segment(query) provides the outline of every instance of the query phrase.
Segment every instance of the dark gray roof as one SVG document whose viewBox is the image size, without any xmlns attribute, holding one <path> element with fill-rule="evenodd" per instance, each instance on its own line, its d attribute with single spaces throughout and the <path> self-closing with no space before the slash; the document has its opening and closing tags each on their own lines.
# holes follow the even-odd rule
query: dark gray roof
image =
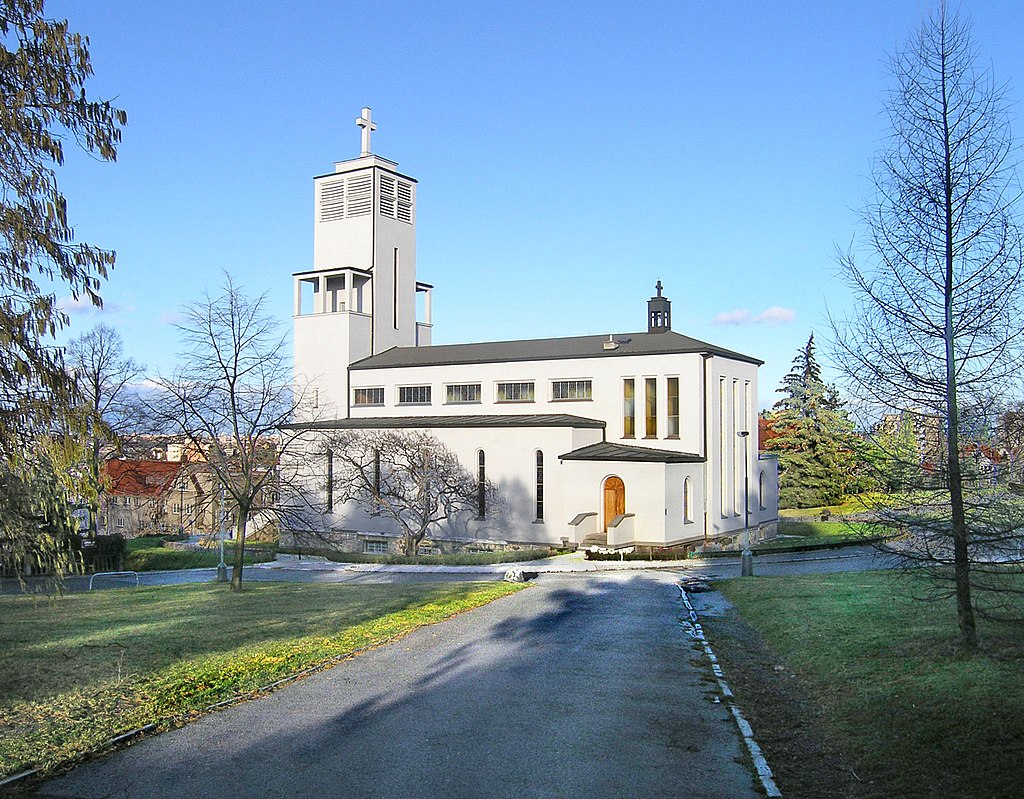
<svg viewBox="0 0 1024 799">
<path fill-rule="evenodd" d="M 298 430 L 363 429 L 387 429 L 392 428 L 407 429 L 442 428 L 500 427 L 534 428 L 539 427 L 557 427 L 602 429 L 606 426 L 604 421 L 567 414 L 519 414 L 515 415 L 463 415 L 354 418 L 297 423 L 282 426 L 286 429 Z"/>
<path fill-rule="evenodd" d="M 686 353 L 706 353 L 760 365 L 763 361 L 670 331 L 659 333 L 635 333 L 613 334 L 611 340 L 618 342 L 618 347 L 606 350 L 603 345 L 610 340 L 608 334 L 571 337 L 427 346 L 423 347 L 396 347 L 353 363 L 350 368 L 356 370 L 417 366 L 435 366 L 444 365 L 589 358 L 611 358 L 623 356 Z"/>
<path fill-rule="evenodd" d="M 580 448 L 559 456 L 559 460 L 608 461 L 674 463 L 702 463 L 705 459 L 699 455 L 674 451 L 634 446 L 608 442 L 601 442 Z"/>
</svg>

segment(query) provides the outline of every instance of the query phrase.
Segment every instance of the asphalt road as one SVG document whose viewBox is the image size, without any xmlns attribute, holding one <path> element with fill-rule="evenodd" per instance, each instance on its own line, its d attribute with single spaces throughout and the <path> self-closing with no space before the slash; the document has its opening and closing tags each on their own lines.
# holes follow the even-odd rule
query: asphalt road
<svg viewBox="0 0 1024 799">
<path fill-rule="evenodd" d="M 455 618 L 417 631 L 391 645 L 376 649 L 258 700 L 237 705 L 82 766 L 39 787 L 37 796 L 86 798 L 275 797 L 529 798 L 684 797 L 746 799 L 758 796 L 735 726 L 723 704 L 717 704 L 706 680 L 706 664 L 678 623 L 682 609 L 672 573 L 625 572 L 542 577 L 532 588 Z"/>
</svg>

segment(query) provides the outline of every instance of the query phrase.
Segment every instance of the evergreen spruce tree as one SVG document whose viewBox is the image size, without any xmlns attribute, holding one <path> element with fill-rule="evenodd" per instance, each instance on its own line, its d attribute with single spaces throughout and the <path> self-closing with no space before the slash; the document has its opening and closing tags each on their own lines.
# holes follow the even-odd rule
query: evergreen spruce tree
<svg viewBox="0 0 1024 799">
<path fill-rule="evenodd" d="M 839 503 L 854 478 L 855 446 L 851 426 L 835 387 L 823 382 L 816 355 L 813 333 L 794 359 L 791 370 L 784 378 L 778 391 L 784 395 L 775 405 L 770 416 L 770 424 L 776 436 L 766 443 L 766 448 L 779 453 L 780 471 L 780 507 L 815 507 Z"/>
</svg>

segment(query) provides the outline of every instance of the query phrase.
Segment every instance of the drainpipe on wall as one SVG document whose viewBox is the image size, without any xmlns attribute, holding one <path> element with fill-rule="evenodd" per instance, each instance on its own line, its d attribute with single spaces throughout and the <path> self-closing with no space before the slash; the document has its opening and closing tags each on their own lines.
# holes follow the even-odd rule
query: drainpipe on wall
<svg viewBox="0 0 1024 799">
<path fill-rule="evenodd" d="M 371 277 L 369 282 L 370 286 L 370 304 L 371 312 L 370 355 L 376 355 L 376 337 L 375 337 L 377 318 L 376 298 L 377 294 L 376 251 L 377 242 L 376 235 L 376 222 L 378 205 L 377 186 L 378 173 L 375 167 L 370 167 L 372 192 L 371 209 L 371 262 L 370 267 Z"/>
</svg>

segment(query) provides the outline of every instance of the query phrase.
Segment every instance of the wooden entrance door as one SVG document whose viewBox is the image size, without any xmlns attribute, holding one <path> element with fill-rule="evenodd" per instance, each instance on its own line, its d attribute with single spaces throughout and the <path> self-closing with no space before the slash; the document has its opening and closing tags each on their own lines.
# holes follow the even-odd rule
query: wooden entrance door
<svg viewBox="0 0 1024 799">
<path fill-rule="evenodd" d="M 625 489 L 623 481 L 618 476 L 613 476 L 606 479 L 604 486 L 604 530 L 607 531 L 608 527 L 611 522 L 617 515 L 625 513 Z"/>
</svg>

